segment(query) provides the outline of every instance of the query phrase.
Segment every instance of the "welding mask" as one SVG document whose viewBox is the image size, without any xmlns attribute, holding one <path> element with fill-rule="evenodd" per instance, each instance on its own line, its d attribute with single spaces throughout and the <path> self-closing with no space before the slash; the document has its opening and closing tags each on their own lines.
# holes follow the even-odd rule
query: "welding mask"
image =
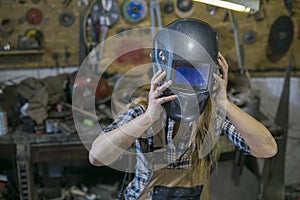
<svg viewBox="0 0 300 200">
<path fill-rule="evenodd" d="M 201 115 L 204 110 L 211 95 L 213 87 L 213 73 L 218 72 L 217 62 L 218 54 L 218 40 L 217 33 L 208 23 L 195 19 L 180 19 L 159 30 L 154 37 L 153 49 L 150 55 L 152 60 L 154 73 L 161 69 L 167 73 L 165 81 L 172 80 L 173 84 L 166 90 L 162 94 L 162 96 L 168 96 L 173 94 L 177 94 L 177 98 L 162 105 L 164 107 L 168 117 L 178 122 L 191 122 Z"/>
</svg>

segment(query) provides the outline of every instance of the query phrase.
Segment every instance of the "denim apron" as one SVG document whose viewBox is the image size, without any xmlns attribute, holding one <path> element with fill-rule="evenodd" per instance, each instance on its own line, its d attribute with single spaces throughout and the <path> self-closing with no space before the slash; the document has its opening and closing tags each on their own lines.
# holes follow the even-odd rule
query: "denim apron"
<svg viewBox="0 0 300 200">
<path fill-rule="evenodd" d="M 209 180 L 208 171 L 204 177 L 200 177 L 194 178 L 189 176 L 188 170 L 180 169 L 168 169 L 165 168 L 155 171 L 154 171 L 149 183 L 144 189 L 138 199 L 141 200 L 201 200 L 209 200 Z"/>
</svg>

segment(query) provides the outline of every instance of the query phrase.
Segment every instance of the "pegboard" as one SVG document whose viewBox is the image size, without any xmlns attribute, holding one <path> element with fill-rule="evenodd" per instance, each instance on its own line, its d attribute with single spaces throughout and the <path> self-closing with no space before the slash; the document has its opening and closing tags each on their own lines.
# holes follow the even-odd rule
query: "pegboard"
<svg viewBox="0 0 300 200">
<path fill-rule="evenodd" d="M 11 49 L 8 51 L 0 51 L 0 68 L 20 68 L 43 67 L 52 67 L 75 66 L 79 64 L 79 38 L 80 34 L 79 25 L 81 10 L 84 7 L 78 7 L 76 1 L 48 0 L 36 1 L 39 3 L 34 3 L 35 1 L 27 0 L 22 3 L 18 3 L 21 1 L 1 0 L 0 5 L 0 20 L 9 19 L 13 25 L 13 31 L 8 35 L 0 34 L 0 44 L 3 50 L 5 45 L 9 44 Z M 28 30 L 36 29 L 42 33 L 40 46 L 31 50 L 19 49 L 19 40 L 20 36 L 27 35 Z M 59 17 L 62 12 L 66 12 L 71 13 L 74 17 L 74 21 L 68 26 L 61 25 L 59 21 Z M 40 14 L 28 14 L 28 11 L 33 9 L 38 10 L 42 14 L 42 18 L 39 23 Z M 27 16 L 36 16 L 35 19 L 30 20 Z"/>
<path fill-rule="evenodd" d="M 277 18 L 284 15 L 288 15 L 288 12 L 284 5 L 284 1 L 264 1 L 261 5 L 263 16 L 262 20 L 255 20 L 254 16 L 245 13 L 233 12 L 238 26 L 240 42 L 243 46 L 244 56 L 244 68 L 249 70 L 250 74 L 253 76 L 283 76 L 285 68 L 287 67 L 291 54 L 294 54 L 293 67 L 293 75 L 298 76 L 300 75 L 300 60 L 298 56 L 300 51 L 300 38 L 299 34 L 300 18 L 300 3 L 294 3 L 294 14 L 291 18 L 294 26 L 294 34 L 293 41 L 289 49 L 279 61 L 275 62 L 271 62 L 267 59 L 266 52 L 268 44 L 268 39 L 270 30 L 273 23 Z M 239 71 L 233 33 L 229 18 L 226 19 L 226 10 L 218 7 L 215 14 L 211 15 L 207 8 L 207 6 L 201 3 L 194 3 L 194 12 L 190 17 L 206 21 L 219 32 L 219 48 L 221 52 L 226 58 L 230 66 L 231 71 L 235 72 Z M 121 27 L 126 29 L 126 27 L 146 27 L 150 26 L 150 19 L 149 14 L 144 21 L 136 25 L 128 25 L 124 19 L 120 19 L 118 23 L 115 27 L 112 27 L 111 33 L 116 34 L 118 29 Z M 163 25 L 166 25 L 179 18 L 175 12 L 168 14 L 161 12 Z M 255 34 L 255 39 L 253 44 L 246 44 L 243 40 L 243 34 L 249 30 L 253 31 Z M 113 63 L 112 71 L 120 71 L 120 63 Z"/>
<path fill-rule="evenodd" d="M 10 42 L 14 44 L 17 37 L 31 27 L 38 27 L 44 32 L 44 37 L 43 50 L 41 54 L 0 56 L 0 68 L 15 67 L 54 67 L 58 65 L 53 58 L 54 54 L 58 55 L 58 62 L 59 66 L 80 65 L 80 60 L 82 48 L 80 45 L 80 20 L 86 11 L 87 6 L 78 6 L 78 3 L 83 1 L 70 1 L 69 5 L 65 7 L 62 0 L 41 0 L 37 5 L 28 0 L 23 4 L 18 3 L 18 1 L 2 0 L 0 7 L 0 18 L 7 17 L 12 18 L 15 23 L 14 31 L 10 37 L 6 38 L 0 37 L 0 43 Z M 288 64 L 291 53 L 295 55 L 293 63 L 294 69 L 293 75 L 299 75 L 300 67 L 300 60 L 298 57 L 300 50 L 299 28 L 300 16 L 299 3 L 296 2 L 294 6 L 294 14 L 291 18 L 294 25 L 294 34 L 293 41 L 289 49 L 283 57 L 278 62 L 271 62 L 267 59 L 266 50 L 268 43 L 269 32 L 274 21 L 280 16 L 289 14 L 282 1 L 263 1 L 261 8 L 263 12 L 263 19 L 259 21 L 255 20 L 253 16 L 243 13 L 233 12 L 238 24 L 240 39 L 242 43 L 244 52 L 244 67 L 249 70 L 251 75 L 256 76 L 282 76 L 284 70 Z M 232 71 L 238 71 L 237 60 L 234 43 L 234 38 L 229 18 L 224 21 L 226 10 L 218 7 L 215 14 L 211 15 L 205 4 L 194 2 L 194 12 L 190 17 L 206 21 L 218 31 L 220 44 L 219 49 L 226 58 L 230 65 Z M 109 28 L 107 33 L 107 37 L 113 36 L 123 30 L 150 26 L 149 10 L 144 21 L 134 24 L 128 23 L 121 15 L 116 24 Z M 31 8 L 38 8 L 43 12 L 44 16 L 41 24 L 34 26 L 27 23 L 18 24 L 18 19 L 25 15 L 26 11 Z M 75 20 L 73 24 L 69 27 L 64 27 L 60 25 L 57 19 L 59 15 L 62 11 L 69 11 L 74 14 Z M 132 63 L 127 63 L 116 61 L 109 68 L 110 72 L 124 72 L 132 67 Z M 166 25 L 179 18 L 174 12 L 168 14 L 161 12 L 162 24 Z M 246 44 L 243 40 L 243 34 L 248 30 L 255 32 L 255 39 L 253 44 Z M 67 63 L 65 57 L 65 47 L 67 46 L 70 53 L 70 56 Z M 123 0 L 116 0 L 122 10 Z M 146 49 L 144 55 L 149 55 Z M 158 0 L 161 3 L 166 0 Z M 146 1 L 149 7 L 149 0 Z"/>
</svg>

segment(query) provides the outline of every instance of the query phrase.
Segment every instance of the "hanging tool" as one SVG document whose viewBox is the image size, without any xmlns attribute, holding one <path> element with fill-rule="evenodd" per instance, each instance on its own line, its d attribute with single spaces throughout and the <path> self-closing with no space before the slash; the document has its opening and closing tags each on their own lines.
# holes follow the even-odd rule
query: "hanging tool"
<svg viewBox="0 0 300 200">
<path fill-rule="evenodd" d="M 255 33 L 255 32 L 251 30 L 248 30 L 244 32 L 243 35 L 243 41 L 247 44 L 252 44 L 254 43 L 256 38 Z"/>
<path fill-rule="evenodd" d="M 243 48 L 240 41 L 239 37 L 239 33 L 237 21 L 236 21 L 232 12 L 232 11 L 229 10 L 227 11 L 229 16 L 233 31 L 234 35 L 235 46 L 237 55 L 238 66 L 240 71 L 240 75 L 244 75 L 245 71 L 244 68 L 244 61 Z"/>
<path fill-rule="evenodd" d="M 43 36 L 42 32 L 40 30 L 33 28 L 31 28 L 27 30 L 24 35 L 19 36 L 18 41 L 18 48 L 21 49 L 25 50 L 26 49 L 37 49 L 41 48 L 41 47 Z"/>
<path fill-rule="evenodd" d="M 53 52 L 52 57 L 52 58 L 55 62 L 55 67 L 59 67 L 59 56 L 57 52 Z"/>
<path fill-rule="evenodd" d="M 289 17 L 290 17 L 294 14 L 293 9 L 293 4 L 292 0 L 284 0 L 284 4 L 289 13 Z"/>
<path fill-rule="evenodd" d="M 63 11 L 59 16 L 58 18 L 59 22 L 62 26 L 68 27 L 72 25 L 75 19 L 74 15 L 73 14 L 73 13 L 65 11 Z"/>
<path fill-rule="evenodd" d="M 266 51 L 266 53 L 267 57 L 270 62 L 276 62 L 280 60 L 285 54 L 288 50 L 293 40 L 294 28 L 292 20 L 287 16 L 279 16 L 272 25 L 269 33 L 268 44 Z"/>
<path fill-rule="evenodd" d="M 120 9 L 117 3 L 113 0 L 106 0 L 104 1 L 94 0 L 91 4 L 86 13 L 83 20 L 83 36 L 84 42 L 89 49 L 91 49 L 95 47 L 99 42 L 97 27 L 99 25 L 106 26 L 110 27 L 116 23 L 119 17 Z"/>
<path fill-rule="evenodd" d="M 35 8 L 30 8 L 32 9 L 29 9 L 26 13 L 25 17 L 27 22 L 30 24 L 37 25 L 41 23 L 39 22 L 41 22 L 43 18 L 43 14 L 39 9 Z"/>
<path fill-rule="evenodd" d="M 65 58 L 65 62 L 68 63 L 70 55 L 71 55 L 70 51 L 67 49 L 70 47 L 66 46 L 65 47 L 65 53 L 64 54 Z"/>
<path fill-rule="evenodd" d="M 181 18 L 186 18 L 191 16 L 194 12 L 194 8 L 193 1 L 191 0 L 176 0 L 175 11 L 176 15 L 180 17 Z"/>
<path fill-rule="evenodd" d="M 174 5 L 173 1 L 169 0 L 164 0 L 161 5 L 162 7 L 162 12 L 168 14 L 172 13 L 174 10 Z"/>
<path fill-rule="evenodd" d="M 97 59 L 98 61 L 102 58 L 103 54 L 104 47 L 104 43 L 107 33 L 108 28 L 116 23 L 119 17 L 120 9 L 116 1 L 112 0 L 95 0 L 91 5 L 85 17 L 84 21 L 83 34 L 85 42 L 88 48 L 94 48 L 100 41 L 100 43 L 99 53 L 97 53 Z M 87 38 L 87 30 L 92 28 L 91 32 L 97 36 L 97 38 L 93 37 L 93 41 L 88 41 Z M 97 75 L 98 73 L 98 63 L 97 61 L 94 67 L 94 71 Z M 100 30 L 101 31 L 97 32 L 97 27 L 100 26 Z M 91 27 L 87 28 L 88 25 L 93 27 Z"/>
<path fill-rule="evenodd" d="M 3 18 L 2 20 L 1 18 L 0 25 L 0 35 L 6 37 L 10 36 L 12 33 L 14 29 L 14 24 L 12 19 L 8 18 Z"/>
<path fill-rule="evenodd" d="M 215 6 L 210 5 L 206 5 L 206 9 L 209 11 L 210 15 L 214 15 L 216 13 L 217 9 L 217 7 Z"/>
<path fill-rule="evenodd" d="M 73 0 L 63 0 L 63 4 L 62 2 L 64 9 L 65 9 L 69 6 L 72 1 Z"/>
<path fill-rule="evenodd" d="M 35 28 L 31 28 L 29 29 L 25 32 L 25 36 L 36 39 L 37 43 L 38 41 L 39 46 L 41 46 L 43 37 L 43 35 L 41 31 Z"/>
<path fill-rule="evenodd" d="M 143 20 L 146 16 L 148 11 L 147 2 L 144 0 L 125 0 L 122 5 L 122 11 L 124 19 L 129 23 L 138 23 Z"/>
<path fill-rule="evenodd" d="M 159 5 L 158 0 L 150 0 L 150 17 L 151 27 L 155 27 L 156 25 L 156 21 L 157 23 L 158 28 L 162 28 L 162 23 L 160 9 Z M 151 28 L 152 33 L 152 37 L 154 37 L 155 33 L 154 31 L 156 30 L 152 29 Z M 156 14 L 156 19 L 154 14 L 154 13 Z"/>
</svg>

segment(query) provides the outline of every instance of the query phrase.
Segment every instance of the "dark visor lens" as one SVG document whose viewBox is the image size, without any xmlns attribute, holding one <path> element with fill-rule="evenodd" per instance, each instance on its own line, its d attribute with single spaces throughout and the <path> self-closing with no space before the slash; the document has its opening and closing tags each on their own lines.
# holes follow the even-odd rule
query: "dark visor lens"
<svg viewBox="0 0 300 200">
<path fill-rule="evenodd" d="M 194 88 L 203 89 L 207 89 L 210 64 L 204 63 L 195 63 L 183 62 L 177 61 L 179 62 L 174 62 L 173 69 L 174 70 L 173 75 L 173 80 L 174 86 L 176 86 L 180 87 L 184 85 L 189 85 L 193 87 Z"/>
</svg>

